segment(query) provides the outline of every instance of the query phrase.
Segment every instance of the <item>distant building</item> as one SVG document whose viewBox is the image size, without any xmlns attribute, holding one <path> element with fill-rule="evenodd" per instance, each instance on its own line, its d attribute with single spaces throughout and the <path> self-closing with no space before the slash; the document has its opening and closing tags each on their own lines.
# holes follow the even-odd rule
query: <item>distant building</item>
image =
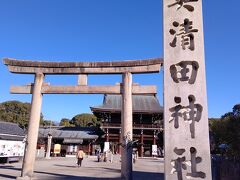
<svg viewBox="0 0 240 180">
<path fill-rule="evenodd" d="M 39 132 L 38 143 L 38 147 L 36 147 L 40 150 L 41 149 L 46 152 L 47 147 L 47 143 L 49 135 L 52 137 L 51 156 L 62 156 L 75 155 L 80 146 L 84 151 L 87 154 L 91 154 L 94 150 L 94 143 L 95 141 L 98 137 L 97 132 L 97 128 L 93 127 L 50 127 L 52 128 L 46 127 L 40 127 Z M 59 149 L 60 147 L 59 151 L 56 151 L 56 145 Z"/>
<path fill-rule="evenodd" d="M 3 163 L 14 161 L 17 161 L 22 158 L 24 154 L 25 142 L 24 140 L 25 136 L 24 130 L 17 125 L 18 124 L 8 122 L 0 121 L 0 162 Z"/>
<path fill-rule="evenodd" d="M 163 129 L 163 108 L 160 104 L 156 96 L 154 95 L 132 95 L 133 109 L 133 140 L 137 142 L 134 149 L 138 151 L 139 156 L 143 156 L 152 155 L 152 145 L 160 145 L 156 142 L 159 138 L 159 134 Z M 103 104 L 99 106 L 91 107 L 92 112 L 98 119 L 102 121 L 102 128 L 105 133 L 105 141 L 109 143 L 112 149 L 115 153 L 120 153 L 121 125 L 121 117 L 122 99 L 121 95 L 112 95 L 106 94 L 104 97 Z"/>
</svg>

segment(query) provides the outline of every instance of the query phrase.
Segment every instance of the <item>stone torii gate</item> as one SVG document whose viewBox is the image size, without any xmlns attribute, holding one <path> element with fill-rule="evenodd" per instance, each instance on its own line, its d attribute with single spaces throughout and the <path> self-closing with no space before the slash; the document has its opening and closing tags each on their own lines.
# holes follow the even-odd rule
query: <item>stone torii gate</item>
<svg viewBox="0 0 240 180">
<path fill-rule="evenodd" d="M 155 73 L 159 72 L 163 62 L 160 58 L 144 60 L 113 62 L 43 62 L 20 60 L 6 58 L 3 60 L 5 65 L 7 65 L 10 72 L 22 74 L 34 74 L 35 78 L 34 83 L 23 86 L 13 86 L 10 88 L 10 92 L 16 94 L 32 94 L 31 110 L 25 152 L 21 176 L 17 179 L 31 179 L 33 175 L 35 158 L 38 135 L 40 117 L 42 100 L 42 94 L 122 94 L 122 105 L 121 122 L 122 136 L 121 141 L 122 145 L 121 156 L 121 175 L 122 179 L 132 179 L 132 148 L 131 144 L 132 140 L 132 94 L 157 94 L 156 86 L 142 86 L 132 83 L 132 74 L 139 73 Z M 122 74 L 122 84 L 111 86 L 87 86 L 87 74 Z M 52 86 L 48 83 L 44 83 L 44 76 L 53 74 L 61 75 L 66 74 L 74 74 L 79 76 L 77 86 Z"/>
</svg>

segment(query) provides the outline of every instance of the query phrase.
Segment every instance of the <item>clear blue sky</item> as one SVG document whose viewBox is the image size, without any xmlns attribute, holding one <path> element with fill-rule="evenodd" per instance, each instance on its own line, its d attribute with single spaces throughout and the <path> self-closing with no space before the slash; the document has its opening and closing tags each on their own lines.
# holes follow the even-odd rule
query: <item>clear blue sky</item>
<svg viewBox="0 0 240 180">
<path fill-rule="evenodd" d="M 156 0 L 44 0 L 24 1 L 14 0 L 0 0 L 0 58 L 7 57 L 19 59 L 59 61 L 94 61 L 140 59 L 155 57 L 162 57 L 163 53 L 162 42 L 162 0 Z M 240 48 L 240 23 L 239 0 L 218 1 L 212 0 L 203 0 L 205 40 L 205 47 L 207 82 L 209 117 L 219 117 L 232 109 L 233 105 L 240 102 L 240 83 L 239 79 L 240 65 L 240 60 L 239 56 Z M 89 107 L 101 104 L 103 95 L 44 95 L 42 111 L 46 119 L 57 121 L 64 117 L 70 118 L 79 113 L 90 112 Z M 4 65 L 0 62 L 0 80 L 1 84 L 0 95 L 0 102 L 11 100 L 19 100 L 25 102 L 31 102 L 31 95 L 13 95 L 9 93 L 9 89 L 10 85 L 23 85 L 33 81 L 33 75 L 25 75 L 11 74 Z M 134 81 L 143 84 L 156 84 L 158 87 L 158 96 L 161 104 L 163 100 L 162 92 L 163 78 L 162 70 L 160 74 L 140 75 L 134 76 Z M 54 85 L 75 85 L 77 81 L 77 76 L 47 76 L 46 81 Z M 121 76 L 90 76 L 89 81 L 89 85 L 114 84 L 121 81 Z"/>
</svg>

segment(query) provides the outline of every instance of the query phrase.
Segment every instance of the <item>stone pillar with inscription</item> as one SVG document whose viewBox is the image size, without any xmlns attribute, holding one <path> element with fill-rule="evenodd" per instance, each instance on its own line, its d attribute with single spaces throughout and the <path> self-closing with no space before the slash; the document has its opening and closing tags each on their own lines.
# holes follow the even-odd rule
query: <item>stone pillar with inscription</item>
<svg viewBox="0 0 240 180">
<path fill-rule="evenodd" d="M 205 73 L 204 46 L 202 11 L 202 0 L 191 0 L 187 1 L 181 0 L 163 0 L 164 37 L 164 106 L 165 154 L 165 180 L 200 179 L 211 180 L 211 167 L 210 152 L 209 137 L 208 116 Z"/>
</svg>

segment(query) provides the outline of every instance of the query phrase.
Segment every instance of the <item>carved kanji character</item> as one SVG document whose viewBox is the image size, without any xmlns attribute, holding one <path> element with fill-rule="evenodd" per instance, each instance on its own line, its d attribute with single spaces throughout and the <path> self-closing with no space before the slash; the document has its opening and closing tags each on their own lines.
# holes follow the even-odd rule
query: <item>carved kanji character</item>
<svg viewBox="0 0 240 180">
<path fill-rule="evenodd" d="M 195 102 L 195 98 L 192 94 L 188 96 L 189 104 L 188 106 L 183 106 L 179 103 L 181 103 L 181 98 L 179 97 L 175 97 L 175 103 L 177 103 L 177 105 L 169 109 L 172 114 L 171 115 L 171 119 L 168 121 L 170 122 L 174 121 L 174 126 L 175 128 L 179 128 L 179 120 L 180 116 L 184 121 L 189 123 L 190 124 L 190 128 L 191 138 L 195 138 L 195 122 L 199 122 L 201 118 L 203 108 L 202 107 L 200 104 L 194 104 Z"/>
<path fill-rule="evenodd" d="M 191 2 L 196 2 L 199 0 L 174 0 L 177 1 L 167 6 L 169 7 L 169 8 L 173 6 L 177 6 L 177 10 L 178 10 L 183 7 L 187 9 L 188 11 L 193 12 L 194 10 L 194 8 L 191 4 L 190 6 Z"/>
<path fill-rule="evenodd" d="M 179 157 L 171 161 L 171 165 L 173 166 L 171 172 L 171 174 L 177 173 L 178 180 L 182 180 L 183 179 L 183 175 L 182 170 L 186 170 L 187 168 L 186 163 L 185 165 L 186 157 L 184 156 L 180 157 Z M 174 152 L 178 155 L 180 156 L 181 154 L 182 156 L 185 151 L 185 149 L 182 149 L 174 148 Z"/>
<path fill-rule="evenodd" d="M 174 82 L 178 83 L 184 81 L 188 81 L 189 84 L 194 84 L 194 83 L 196 79 L 197 73 L 199 66 L 197 62 L 195 61 L 182 61 L 178 63 L 170 66 L 170 70 L 171 76 Z"/>
<path fill-rule="evenodd" d="M 181 100 L 181 98 L 180 97 L 176 97 L 174 98 L 175 102 L 175 103 L 179 104 L 169 109 L 172 114 L 171 115 L 171 119 L 168 121 L 170 122 L 174 121 L 174 127 L 177 128 L 179 127 L 179 118 L 183 116 L 182 115 L 181 111 L 183 107 L 182 106 L 181 104 L 180 106 Z"/>
<path fill-rule="evenodd" d="M 194 42 L 194 33 L 198 32 L 198 29 L 193 29 L 193 22 L 186 18 L 185 20 L 184 18 L 184 23 L 180 24 L 179 23 L 175 21 L 172 23 L 174 27 L 174 29 L 170 29 L 170 34 L 174 36 L 174 37 L 171 43 L 170 41 L 170 46 L 172 47 L 176 47 L 178 37 L 179 38 L 181 39 L 181 45 L 183 50 L 185 50 L 187 45 L 188 49 L 189 49 L 193 51 L 195 49 Z M 178 30 L 175 30 L 176 29 Z"/>
<path fill-rule="evenodd" d="M 200 163 L 201 163 L 202 159 L 201 157 L 197 157 L 196 155 L 197 151 L 196 148 L 192 147 L 190 148 L 191 160 L 185 163 L 191 167 L 191 172 L 186 174 L 187 179 L 196 178 L 205 178 L 206 176 L 206 174 L 205 173 L 201 171 L 197 171 L 197 164 Z"/>
<path fill-rule="evenodd" d="M 182 148 L 182 149 L 175 147 L 173 151 L 175 151 L 173 152 L 179 156 L 175 159 L 171 160 L 172 170 L 171 169 L 171 174 L 177 173 L 177 179 L 179 180 L 183 180 L 183 170 L 187 170 L 187 166 L 191 167 L 191 172 L 187 172 L 186 174 L 186 178 L 188 179 L 197 178 L 205 178 L 206 176 L 206 174 L 205 173 L 201 171 L 197 171 L 197 164 L 201 163 L 202 159 L 203 158 L 199 157 L 196 156 L 197 152 L 196 148 L 192 147 L 190 149 L 190 160 L 186 160 L 186 156 L 184 156 L 184 154 L 186 150 Z"/>
</svg>

